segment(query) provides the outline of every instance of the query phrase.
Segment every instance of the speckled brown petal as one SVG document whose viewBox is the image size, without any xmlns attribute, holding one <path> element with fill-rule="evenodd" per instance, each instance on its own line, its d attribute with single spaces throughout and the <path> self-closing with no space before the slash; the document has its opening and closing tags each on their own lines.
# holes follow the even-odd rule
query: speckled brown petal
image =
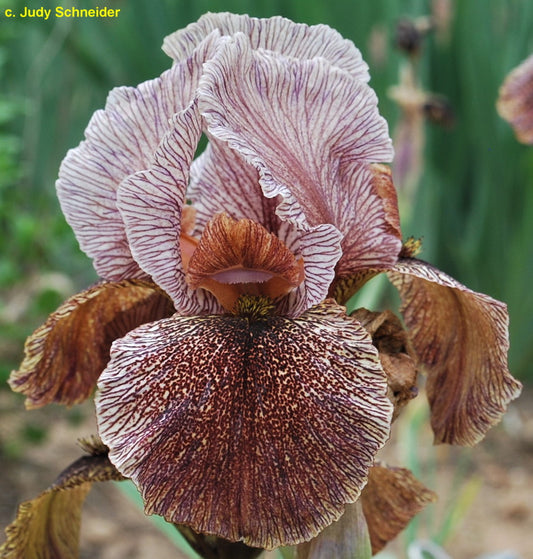
<svg viewBox="0 0 533 559">
<path fill-rule="evenodd" d="M 358 322 L 346 316 L 343 308 L 327 301 L 295 319 L 273 316 L 255 321 L 236 316 L 173 317 L 137 329 L 113 344 L 111 361 L 99 381 L 97 408 L 100 437 L 110 449 L 110 459 L 123 474 L 133 479 L 143 494 L 147 512 L 161 514 L 171 522 L 190 525 L 194 530 L 265 548 L 301 542 L 312 537 L 342 514 L 345 504 L 357 500 L 377 451 L 388 438 L 392 407 L 386 396 L 387 382 L 369 335 Z"/>
<path fill-rule="evenodd" d="M 500 115 L 511 124 L 519 141 L 526 144 L 533 144 L 533 55 L 531 55 L 508 75 L 500 89 L 499 96 L 497 103 L 497 108 Z"/>
<path fill-rule="evenodd" d="M 334 299 L 339 305 L 345 305 L 355 293 L 356 293 L 371 279 L 383 272 L 383 270 L 375 269 L 368 269 L 364 270 L 361 270 L 353 274 L 341 276 L 336 276 L 329 289 L 328 296 Z"/>
<path fill-rule="evenodd" d="M 29 337 L 25 346 L 25 357 L 19 369 L 11 374 L 9 382 L 12 389 L 27 396 L 26 408 L 36 408 L 52 402 L 70 405 L 81 402 L 91 395 L 95 387 L 97 379 L 109 360 L 109 349 L 113 341 L 141 324 L 170 316 L 173 312 L 173 306 L 166 294 L 150 282 L 137 280 L 114 283 L 102 283 L 70 298 L 53 313 L 49 317 L 46 322 Z"/>
<path fill-rule="evenodd" d="M 402 310 L 416 352 L 428 374 L 427 391 L 431 409 L 431 422 L 437 442 L 467 445 L 474 445 L 482 439 L 488 429 L 500 420 L 509 402 L 520 395 L 521 385 L 509 373 L 507 363 L 508 341 L 508 315 L 506 305 L 486 295 L 474 292 L 425 262 L 415 259 L 401 259 L 389 275 L 394 285 L 398 288 L 403 301 Z"/>
<path fill-rule="evenodd" d="M 361 505 L 361 499 L 355 503 L 348 505 L 341 518 L 324 529 L 319 535 L 307 542 L 300 544 L 296 547 L 295 559 L 371 559 L 372 551 L 368 529 Z"/>
<path fill-rule="evenodd" d="M 409 470 L 401 468 L 392 468 L 382 464 L 376 464 L 370 471 L 368 482 L 362 493 L 361 500 L 364 513 L 369 531 L 373 554 L 377 553 L 406 527 L 410 520 L 428 504 L 436 500 L 436 495 L 415 478 Z"/>
<path fill-rule="evenodd" d="M 345 39 L 335 30 L 325 25 L 310 26 L 296 23 L 279 16 L 268 18 L 257 18 L 229 13 L 207 13 L 196 22 L 166 37 L 163 44 L 163 50 L 176 61 L 186 58 L 210 33 L 217 29 L 221 35 L 232 35 L 238 32 L 245 33 L 249 38 L 253 47 L 278 52 L 286 56 L 302 59 L 321 57 L 348 72 L 354 77 L 365 82 L 369 80 L 367 64 L 363 60 L 360 52 L 351 41 Z"/>
<path fill-rule="evenodd" d="M 34 499 L 23 503 L 19 506 L 16 520 L 6 528 L 6 540 L 0 548 L 0 558 L 5 559 L 75 559 L 79 557 L 79 536 L 82 506 L 93 482 L 115 480 L 119 481 L 125 479 L 109 461 L 105 454 L 95 456 L 84 456 L 69 466 L 50 487 Z"/>
</svg>

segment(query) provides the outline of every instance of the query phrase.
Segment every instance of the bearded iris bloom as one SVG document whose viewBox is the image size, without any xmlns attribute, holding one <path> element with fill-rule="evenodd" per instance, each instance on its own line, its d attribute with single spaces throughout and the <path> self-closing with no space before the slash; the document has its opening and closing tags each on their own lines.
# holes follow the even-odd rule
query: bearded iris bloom
<svg viewBox="0 0 533 559">
<path fill-rule="evenodd" d="M 366 65 L 354 45 L 326 26 L 303 26 L 282 18 L 259 19 L 229 14 L 210 14 L 165 39 L 164 50 L 175 60 L 170 71 L 135 88 L 116 88 L 88 125 L 85 141 L 65 156 L 56 185 L 62 210 L 103 281 L 66 302 L 27 342 L 25 360 L 9 381 L 13 389 L 26 394 L 28 408 L 55 402 L 72 405 L 95 393 L 99 433 L 115 469 L 138 486 L 148 511 L 202 533 L 264 549 L 303 542 L 313 538 L 343 514 L 347 504 L 357 502 L 373 470 L 376 454 L 389 437 L 393 414 L 400 406 L 400 391 L 393 388 L 390 360 L 381 349 L 366 314 L 347 315 L 344 304 L 371 276 L 386 272 L 404 300 L 402 308 L 414 360 L 428 373 L 427 387 L 436 442 L 475 445 L 521 389 L 507 371 L 507 312 L 504 304 L 469 289 L 415 257 L 411 245 L 402 245 L 396 195 L 387 163 L 394 157 L 386 123 L 379 114 Z M 195 158 L 202 135 L 208 139 L 206 150 Z"/>
</svg>

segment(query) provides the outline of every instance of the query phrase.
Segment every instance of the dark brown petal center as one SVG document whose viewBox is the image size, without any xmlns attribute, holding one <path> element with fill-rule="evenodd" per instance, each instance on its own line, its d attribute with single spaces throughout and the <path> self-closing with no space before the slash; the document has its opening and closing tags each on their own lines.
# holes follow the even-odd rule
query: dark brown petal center
<svg viewBox="0 0 533 559">
<path fill-rule="evenodd" d="M 160 514 L 170 522 L 187 525 L 199 533 L 215 534 L 230 541 L 242 541 L 252 547 L 271 548 L 308 540 L 341 515 L 346 503 L 357 501 L 375 455 L 389 436 L 392 406 L 386 396 L 387 382 L 370 336 L 358 321 L 346 316 L 342 307 L 326 302 L 293 319 L 272 315 L 253 321 L 242 315 L 175 316 L 136 329 L 114 344 L 112 361 L 100 378 L 97 405 L 100 437 L 110 449 L 110 459 L 122 474 L 133 479 L 142 492 L 147 512 Z M 248 298 L 249 308 L 259 300 Z"/>
</svg>

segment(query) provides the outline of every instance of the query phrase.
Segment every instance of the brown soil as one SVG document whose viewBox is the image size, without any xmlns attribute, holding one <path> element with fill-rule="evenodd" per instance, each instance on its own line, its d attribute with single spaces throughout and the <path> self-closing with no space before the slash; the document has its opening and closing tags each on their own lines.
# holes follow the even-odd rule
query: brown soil
<svg viewBox="0 0 533 559">
<path fill-rule="evenodd" d="M 417 460 L 425 483 L 439 494 L 439 502 L 429 507 L 419 521 L 418 537 L 432 537 L 443 532 L 446 520 L 451 518 L 447 511 L 455 506 L 455 527 L 443 546 L 453 559 L 473 559 L 482 554 L 512 550 L 521 559 L 533 559 L 533 413 L 533 391 L 529 391 L 512 405 L 505 421 L 489 433 L 483 443 L 473 449 L 459 450 L 448 447 L 431 447 L 431 435 L 426 427 L 417 433 L 419 451 Z M 92 408 L 90 402 L 80 407 L 78 413 L 54 406 L 29 412 L 24 411 L 22 399 L 2 389 L 0 393 L 0 468 L 0 527 L 4 528 L 14 519 L 17 503 L 35 496 L 48 486 L 61 470 L 82 454 L 75 443 L 77 438 L 89 436 L 95 432 Z M 115 483 L 96 484 L 84 506 L 81 545 L 81 558 L 108 559 L 180 559 L 184 557 Z M 411 448 L 404 437 L 406 422 L 413 420 L 408 415 L 400 419 L 385 458 L 392 465 L 404 465 Z M 28 425 L 47 426 L 45 440 L 38 444 L 26 442 L 20 446 L 21 433 L 28 430 Z M 388 549 L 400 559 L 404 557 L 401 537 Z M 5 539 L 2 532 L 0 542 Z"/>
</svg>

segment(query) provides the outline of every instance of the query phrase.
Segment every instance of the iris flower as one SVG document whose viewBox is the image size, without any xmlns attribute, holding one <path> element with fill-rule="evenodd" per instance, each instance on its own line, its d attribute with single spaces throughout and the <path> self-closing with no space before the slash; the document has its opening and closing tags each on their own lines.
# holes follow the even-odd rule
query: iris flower
<svg viewBox="0 0 533 559">
<path fill-rule="evenodd" d="M 414 358 L 425 372 L 436 441 L 470 445 L 480 440 L 518 394 L 520 385 L 507 372 L 508 318 L 505 304 L 469 289 L 414 256 L 413 244 L 402 245 L 396 195 L 387 163 L 394 157 L 391 142 L 359 50 L 329 27 L 299 25 L 283 18 L 259 19 L 229 14 L 210 14 L 165 39 L 163 49 L 175 61 L 170 69 L 152 81 L 111 91 L 105 109 L 96 112 L 88 125 L 85 141 L 68 153 L 61 166 L 57 188 L 62 211 L 103 281 L 67 301 L 27 342 L 25 360 L 9 381 L 13 389 L 26 394 L 28 408 L 55 402 L 71 405 L 90 397 L 97 383 L 96 404 L 99 435 L 109 450 L 109 459 L 120 474 L 133 480 L 142 494 L 147 511 L 200 532 L 266 549 L 310 540 L 342 515 L 347 504 L 357 502 L 375 467 L 375 455 L 388 439 L 394 410 L 400 406 L 401 390 L 394 388 L 388 369 L 394 357 L 380 348 L 373 314 L 346 315 L 345 303 L 371 276 L 386 272 L 404 300 L 402 309 Z M 203 136 L 208 146 L 197 156 Z"/>
<path fill-rule="evenodd" d="M 525 144 L 533 145 L 533 55 L 530 55 L 527 59 L 522 62 L 508 74 L 500 88 L 499 95 L 497 102 L 497 108 L 500 115 L 511 124 L 519 141 Z"/>
</svg>

